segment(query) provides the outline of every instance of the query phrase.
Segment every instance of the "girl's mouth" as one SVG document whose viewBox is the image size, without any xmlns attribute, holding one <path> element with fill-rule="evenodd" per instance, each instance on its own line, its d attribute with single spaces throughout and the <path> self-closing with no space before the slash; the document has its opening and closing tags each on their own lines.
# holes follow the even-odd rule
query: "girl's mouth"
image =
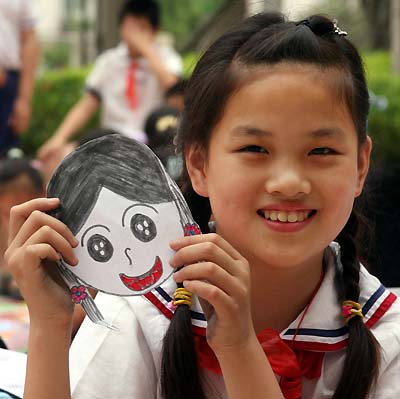
<svg viewBox="0 0 400 399">
<path fill-rule="evenodd" d="M 135 277 L 128 276 L 122 273 L 119 274 L 119 277 L 126 287 L 134 291 L 142 291 L 151 286 L 155 284 L 160 278 L 162 274 L 163 270 L 161 261 L 159 257 L 157 256 L 154 264 L 152 268 L 147 272 L 139 276 L 133 276 Z"/>
<path fill-rule="evenodd" d="M 294 223 L 303 222 L 311 217 L 316 214 L 317 210 L 304 210 L 294 211 L 272 210 L 257 210 L 258 215 L 269 221 L 280 223 Z"/>
</svg>

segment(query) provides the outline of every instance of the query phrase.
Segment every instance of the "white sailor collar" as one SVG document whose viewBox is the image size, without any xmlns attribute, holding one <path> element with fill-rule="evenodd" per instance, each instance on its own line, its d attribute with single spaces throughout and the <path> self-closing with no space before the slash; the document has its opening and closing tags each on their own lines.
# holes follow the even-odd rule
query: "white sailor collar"
<svg viewBox="0 0 400 399">
<path fill-rule="evenodd" d="M 336 242 L 332 242 L 325 253 L 326 267 L 325 275 L 320 287 L 309 307 L 299 329 L 297 329 L 304 311 L 290 324 L 288 328 L 281 332 L 281 338 L 287 341 L 294 341 L 291 346 L 296 349 L 319 351 L 335 351 L 343 348 L 347 345 L 348 335 L 348 329 L 344 322 L 337 296 L 334 279 L 336 273 L 342 266 L 340 260 L 340 247 Z M 360 271 L 360 294 L 359 301 L 364 317 L 363 322 L 371 329 L 391 306 L 397 297 L 383 286 L 378 279 L 368 273 L 362 265 Z"/>
<path fill-rule="evenodd" d="M 341 313 L 341 307 L 338 302 L 334 279 L 337 270 L 341 267 L 340 258 L 340 247 L 336 242 L 332 242 L 325 252 L 326 268 L 323 280 L 303 319 L 299 328 L 298 327 L 304 311 L 300 313 L 297 317 L 280 335 L 283 340 L 289 343 L 292 348 L 302 350 L 321 351 L 325 352 L 339 350 L 347 346 L 348 331 Z M 395 301 L 397 297 L 383 286 L 377 278 L 368 273 L 365 268 L 361 265 L 360 276 L 360 296 L 359 300 L 364 318 L 364 323 L 371 329 L 382 317 Z M 173 315 L 173 310 L 170 305 L 176 286 L 175 282 L 171 277 L 159 287 L 147 293 L 145 297 L 163 313 L 167 318 L 171 319 Z M 191 310 L 193 330 L 198 335 L 205 336 L 207 322 L 197 297 L 194 297 Z"/>
</svg>

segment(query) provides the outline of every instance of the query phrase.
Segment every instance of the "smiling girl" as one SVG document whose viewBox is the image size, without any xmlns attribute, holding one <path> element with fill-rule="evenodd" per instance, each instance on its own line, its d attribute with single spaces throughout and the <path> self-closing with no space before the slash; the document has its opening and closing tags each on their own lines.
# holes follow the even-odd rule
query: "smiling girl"
<svg viewBox="0 0 400 399">
<path fill-rule="evenodd" d="M 122 329 L 116 332 L 85 322 L 74 341 L 71 352 L 72 398 L 80 398 L 215 398 L 358 399 L 373 398 L 386 399 L 399 397 L 400 345 L 400 307 L 397 299 L 358 263 L 355 241 L 358 223 L 352 204 L 360 194 L 368 171 L 371 143 L 366 131 L 369 102 L 361 59 L 355 49 L 335 23 L 325 17 L 313 16 L 301 22 L 288 22 L 279 14 L 260 14 L 249 19 L 216 41 L 199 61 L 188 86 L 180 138 L 187 168 L 183 188 L 193 215 L 205 234 L 186 237 L 170 243 L 175 254 L 170 261 L 171 267 L 182 267 L 153 296 L 129 298 L 108 297 L 100 293 L 96 300 L 108 305 L 108 314 Z M 59 205 L 58 199 L 39 199 L 12 209 L 10 243 L 6 257 L 31 311 L 31 333 L 25 398 L 69 398 L 68 348 L 72 309 L 67 292 L 45 276 L 51 265 L 42 260 L 57 260 L 59 255 L 73 262 L 73 247 L 78 244 L 69 229 L 53 218 L 40 216 Z M 174 291 L 174 282 L 181 283 L 202 302 L 193 301 L 191 312 L 199 368 L 186 364 L 179 348 L 189 337 L 177 335 L 181 321 L 176 317 L 187 304 L 172 308 L 168 303 Z M 209 234 L 208 223 L 212 217 L 216 232 Z M 161 342 L 168 328 L 162 357 Z"/>
</svg>

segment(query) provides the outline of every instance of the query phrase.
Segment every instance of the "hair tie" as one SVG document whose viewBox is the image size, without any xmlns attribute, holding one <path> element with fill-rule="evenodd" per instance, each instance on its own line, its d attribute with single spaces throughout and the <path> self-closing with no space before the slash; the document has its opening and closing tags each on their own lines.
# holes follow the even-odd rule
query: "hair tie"
<svg viewBox="0 0 400 399">
<path fill-rule="evenodd" d="M 173 296 L 173 303 L 175 306 L 186 305 L 190 308 L 192 304 L 192 293 L 184 288 L 177 288 Z"/>
<path fill-rule="evenodd" d="M 334 34 L 340 36 L 346 36 L 347 32 L 346 31 L 342 31 L 337 24 L 337 20 L 335 18 L 331 21 L 326 21 L 325 20 L 323 24 L 314 23 L 312 24 L 309 19 L 305 19 L 296 23 L 296 27 L 297 26 L 303 25 L 308 27 L 312 32 L 318 36 L 322 36 L 330 34 Z"/>
<path fill-rule="evenodd" d="M 364 317 L 362 313 L 361 305 L 359 303 L 349 300 L 345 300 L 342 304 L 342 314 L 345 319 L 345 324 L 347 325 L 349 321 L 353 318 L 357 316 L 362 318 L 363 319 Z"/>
</svg>

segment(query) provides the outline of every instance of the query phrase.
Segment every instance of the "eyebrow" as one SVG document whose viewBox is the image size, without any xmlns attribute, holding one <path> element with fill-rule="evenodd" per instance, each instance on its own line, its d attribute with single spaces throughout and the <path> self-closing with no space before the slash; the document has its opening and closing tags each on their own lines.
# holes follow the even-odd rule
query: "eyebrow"
<svg viewBox="0 0 400 399">
<path fill-rule="evenodd" d="M 251 136 L 260 138 L 261 137 L 272 137 L 274 133 L 252 126 L 244 125 L 235 127 L 232 131 L 234 137 L 238 137 Z M 338 137 L 339 138 L 344 136 L 345 134 L 343 130 L 339 128 L 333 127 L 335 128 L 323 128 L 312 131 L 306 134 L 312 138 L 319 138 L 330 137 L 334 138 Z"/>
<path fill-rule="evenodd" d="M 245 125 L 241 125 L 243 126 L 238 126 L 233 129 L 232 132 L 234 136 L 238 137 L 247 136 L 249 135 L 255 137 L 271 137 L 273 134 L 271 132 L 267 131 L 251 126 Z"/>
<path fill-rule="evenodd" d="M 147 207 L 151 209 L 156 213 L 158 214 L 159 213 L 157 209 L 149 205 L 145 204 L 135 204 L 130 206 L 124 211 L 124 212 L 122 216 L 122 226 L 125 227 L 124 219 L 127 212 L 132 208 L 138 206 L 142 206 Z"/>
<path fill-rule="evenodd" d="M 323 128 L 310 132 L 309 135 L 310 136 L 314 138 L 323 138 L 325 137 L 340 138 L 344 137 L 345 134 L 343 130 L 339 128 Z"/>
<path fill-rule="evenodd" d="M 95 224 L 97 225 L 94 225 L 88 228 L 84 233 L 81 238 L 81 246 L 84 247 L 84 243 L 83 245 L 85 235 L 92 229 L 99 227 L 106 229 L 109 233 L 110 231 L 110 230 L 107 226 L 99 224 Z"/>
</svg>

